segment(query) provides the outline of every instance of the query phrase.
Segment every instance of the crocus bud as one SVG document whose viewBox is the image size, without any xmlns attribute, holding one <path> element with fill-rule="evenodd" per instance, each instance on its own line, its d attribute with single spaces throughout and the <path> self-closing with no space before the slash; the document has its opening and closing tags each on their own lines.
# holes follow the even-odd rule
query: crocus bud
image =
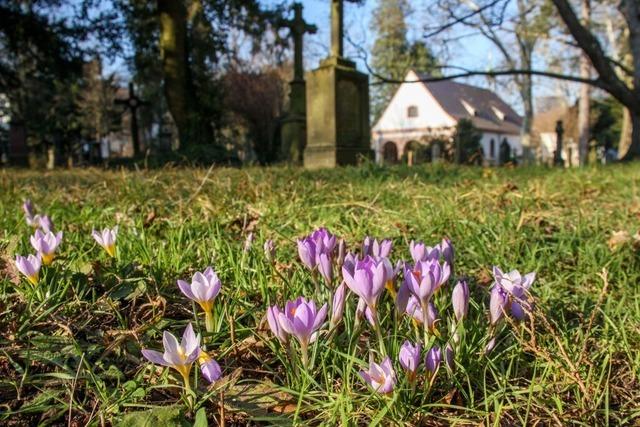
<svg viewBox="0 0 640 427">
<path fill-rule="evenodd" d="M 495 348 L 496 344 L 496 337 L 492 337 L 487 344 L 484 351 L 484 354 L 487 355 Z"/>
<path fill-rule="evenodd" d="M 341 238 L 338 242 L 338 254 L 336 262 L 338 267 L 342 267 L 343 264 L 345 259 L 346 245 L 345 240 Z"/>
<path fill-rule="evenodd" d="M 23 204 L 22 207 L 26 218 L 31 219 L 33 218 L 34 214 L 32 202 L 28 199 L 26 199 Z"/>
<path fill-rule="evenodd" d="M 269 240 L 266 240 L 263 247 L 265 256 L 268 262 L 272 263 L 276 260 L 275 259 L 276 250 L 274 241 L 271 239 L 267 239 Z"/>
<path fill-rule="evenodd" d="M 253 233 L 254 232 L 249 232 L 249 233 L 246 238 L 244 243 L 243 250 L 246 254 L 247 253 L 251 250 L 251 248 L 255 237 Z"/>
<path fill-rule="evenodd" d="M 220 379 L 222 375 L 222 371 L 219 364 L 204 351 L 202 349 L 199 356 L 199 361 L 202 375 L 208 382 L 213 383 L 219 379 Z"/>
<path fill-rule="evenodd" d="M 336 290 L 333 297 L 331 314 L 330 327 L 332 329 L 339 323 L 343 316 L 346 297 L 346 292 L 347 288 L 346 284 L 342 283 Z"/>
<path fill-rule="evenodd" d="M 279 321 L 279 317 L 281 310 L 275 305 L 267 308 L 267 320 L 270 328 L 272 332 L 281 343 L 283 345 L 288 345 L 289 335 L 280 325 Z"/>
<path fill-rule="evenodd" d="M 469 298 L 469 289 L 468 284 L 464 281 L 459 281 L 454 288 L 452 294 L 452 304 L 455 316 L 458 322 L 462 321 L 466 316 L 468 312 Z"/>
<path fill-rule="evenodd" d="M 315 268 L 316 264 L 316 246 L 314 242 L 308 238 L 297 241 L 298 252 L 300 259 L 304 265 L 310 269 Z"/>
<path fill-rule="evenodd" d="M 399 355 L 399 360 L 400 364 L 407 374 L 410 381 L 415 380 L 416 374 L 421 361 L 421 343 L 417 343 L 416 345 L 412 345 L 407 339 L 403 344 L 400 350 Z"/>
<path fill-rule="evenodd" d="M 445 262 L 453 269 L 454 257 L 454 249 L 451 242 L 448 238 L 444 238 L 441 243 L 439 248 Z"/>
<path fill-rule="evenodd" d="M 46 215 L 42 215 L 42 216 L 37 215 L 34 217 L 34 221 L 37 217 L 36 224 L 36 226 L 39 226 L 43 231 L 47 233 L 53 231 L 54 227 L 53 223 L 50 217 Z"/>
<path fill-rule="evenodd" d="M 508 303 L 508 294 L 500 285 L 496 284 L 492 289 L 490 299 L 490 322 L 491 326 L 495 326 L 502 317 L 505 309 Z"/>
<path fill-rule="evenodd" d="M 425 367 L 433 376 L 439 367 L 442 360 L 442 356 L 440 348 L 437 346 L 433 346 L 428 352 L 425 359 Z"/>
<path fill-rule="evenodd" d="M 444 356 L 446 366 L 452 371 L 455 370 L 455 365 L 454 356 L 455 358 L 453 347 L 449 344 L 448 343 L 445 349 L 445 358 Z"/>
<path fill-rule="evenodd" d="M 333 269 L 331 259 L 328 254 L 324 253 L 320 253 L 318 256 L 318 260 L 317 267 L 318 265 L 318 270 L 328 285 L 332 284 L 333 274 Z"/>
</svg>

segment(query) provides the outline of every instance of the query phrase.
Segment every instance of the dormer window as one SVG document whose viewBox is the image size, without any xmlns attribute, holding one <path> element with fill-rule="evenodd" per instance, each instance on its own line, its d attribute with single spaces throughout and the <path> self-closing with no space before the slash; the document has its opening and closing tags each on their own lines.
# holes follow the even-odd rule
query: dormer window
<svg viewBox="0 0 640 427">
<path fill-rule="evenodd" d="M 416 106 L 409 106 L 407 109 L 407 117 L 412 118 L 418 117 L 418 107 Z"/>
<path fill-rule="evenodd" d="M 504 121 L 506 116 L 503 112 L 494 106 L 492 106 L 492 110 L 495 115 L 500 119 L 498 120 Z"/>
<path fill-rule="evenodd" d="M 476 116 L 476 109 L 467 102 L 465 100 L 461 100 L 463 106 L 468 113 L 472 116 Z"/>
</svg>

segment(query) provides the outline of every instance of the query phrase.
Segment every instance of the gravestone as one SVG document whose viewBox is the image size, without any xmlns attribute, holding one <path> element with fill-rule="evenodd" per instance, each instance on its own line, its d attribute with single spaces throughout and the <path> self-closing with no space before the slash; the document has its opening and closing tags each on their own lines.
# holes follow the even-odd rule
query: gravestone
<svg viewBox="0 0 640 427">
<path fill-rule="evenodd" d="M 563 136 L 564 132 L 562 120 L 558 120 L 556 124 L 556 149 L 554 155 L 554 164 L 557 166 L 564 166 L 564 162 L 562 158 L 563 144 Z"/>
<path fill-rule="evenodd" d="M 431 151 L 431 155 L 432 163 L 438 163 L 440 159 L 441 155 L 441 148 L 439 143 L 435 142 L 432 144 Z"/>
<path fill-rule="evenodd" d="M 304 165 L 309 169 L 355 164 L 360 156 L 370 157 L 371 153 L 370 143 L 368 75 L 356 71 L 355 63 L 343 57 L 343 0 L 331 0 L 331 55 L 320 63 L 319 68 L 307 73 L 306 109 L 307 113 L 307 143 L 304 153 Z"/>
<path fill-rule="evenodd" d="M 294 77 L 290 83 L 289 104 L 289 110 L 282 121 L 281 141 L 283 157 L 301 165 L 303 158 L 303 153 L 306 143 L 306 93 L 303 64 L 303 38 L 305 33 L 315 34 L 318 28 L 305 22 L 302 15 L 303 6 L 299 3 L 293 3 L 294 19 L 281 21 L 281 26 L 288 28 L 293 39 L 294 49 Z"/>
<path fill-rule="evenodd" d="M 137 114 L 137 109 L 144 105 L 148 105 L 148 102 L 141 100 L 135 93 L 133 82 L 130 82 L 128 88 L 128 95 L 127 99 L 120 99 L 115 101 L 116 104 L 124 105 L 130 113 L 131 118 L 130 120 L 131 134 L 133 149 L 133 153 L 134 157 L 138 157 L 140 154 L 140 147 Z"/>
</svg>

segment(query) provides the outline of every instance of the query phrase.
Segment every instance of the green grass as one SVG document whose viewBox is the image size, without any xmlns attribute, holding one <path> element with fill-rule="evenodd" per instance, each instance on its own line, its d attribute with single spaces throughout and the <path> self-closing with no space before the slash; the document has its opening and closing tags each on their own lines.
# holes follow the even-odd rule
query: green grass
<svg viewBox="0 0 640 427">
<path fill-rule="evenodd" d="M 86 170 L 49 173 L 0 170 L 0 423 L 12 425 L 99 425 L 140 423 L 131 413 L 146 410 L 163 420 L 194 423 L 199 407 L 212 425 L 219 425 L 221 397 L 227 425 L 319 424 L 520 425 L 637 425 L 640 421 L 640 258 L 631 241 L 612 250 L 607 243 L 614 231 L 627 231 L 632 235 L 640 229 L 640 164 L 581 170 L 495 169 L 432 167 L 380 169 L 372 166 L 313 172 L 280 168 L 256 169 L 170 169 L 138 172 Z M 456 247 L 456 274 L 469 279 L 473 299 L 454 373 L 441 368 L 431 389 L 421 382 L 413 395 L 397 363 L 397 352 L 404 339 L 416 339 L 416 332 L 406 318 L 395 324 L 389 294 L 382 295 L 381 306 L 386 347 L 393 359 L 399 379 L 395 394 L 381 397 L 367 389 L 357 375 L 379 344 L 369 326 L 354 327 L 355 297 L 349 296 L 344 322 L 335 336 L 322 335 L 311 351 L 313 368 L 298 371 L 269 331 L 264 318 L 266 306 L 302 295 L 313 297 L 312 277 L 298 261 L 295 240 L 320 226 L 325 226 L 357 249 L 365 235 L 394 239 L 393 261 L 409 258 L 408 243 L 412 238 L 434 244 L 447 235 Z M 224 285 L 215 307 L 215 332 L 204 336 L 207 348 L 223 367 L 225 379 L 209 389 L 200 378 L 194 408 L 187 408 L 176 372 L 151 365 L 140 355 L 140 347 L 160 349 L 162 330 L 180 334 L 189 320 L 204 333 L 204 320 L 177 289 L 176 281 L 210 265 L 214 266 Z M 497 348 L 488 356 L 481 355 L 488 339 L 488 290 L 492 265 L 539 274 L 532 291 L 537 306 L 532 322 L 501 324 Z M 40 212 L 48 213 L 65 238 L 52 267 L 46 268 L 35 290 L 13 268 L 13 255 L 32 253 L 21 207 L 24 198 L 31 198 Z M 119 224 L 118 258 L 112 261 L 90 236 L 92 229 Z M 438 296 L 442 341 L 448 339 L 451 283 Z M 262 244 L 269 237 L 277 242 L 277 262 L 274 267 L 263 257 Z M 243 253 L 244 240 L 250 231 L 257 237 L 251 251 Z M 603 269 L 609 286 L 604 291 Z"/>
</svg>

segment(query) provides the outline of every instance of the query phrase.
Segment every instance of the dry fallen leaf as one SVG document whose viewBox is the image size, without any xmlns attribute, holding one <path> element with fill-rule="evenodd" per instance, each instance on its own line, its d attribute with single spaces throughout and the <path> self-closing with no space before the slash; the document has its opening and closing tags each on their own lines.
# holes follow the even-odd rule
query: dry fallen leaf
<svg viewBox="0 0 640 427">
<path fill-rule="evenodd" d="M 612 233 L 612 235 L 608 241 L 608 245 L 612 251 L 614 251 L 625 244 L 629 243 L 631 240 L 631 235 L 626 231 L 617 231 Z"/>
</svg>

